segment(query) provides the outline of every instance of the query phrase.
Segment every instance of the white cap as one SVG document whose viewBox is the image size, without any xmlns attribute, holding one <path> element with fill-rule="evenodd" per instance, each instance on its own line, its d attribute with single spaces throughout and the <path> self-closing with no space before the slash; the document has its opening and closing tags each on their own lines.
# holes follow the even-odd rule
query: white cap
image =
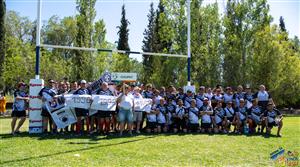
<svg viewBox="0 0 300 167">
<path fill-rule="evenodd" d="M 81 83 L 82 84 L 86 84 L 87 83 L 86 80 L 81 80 L 80 84 Z"/>
</svg>

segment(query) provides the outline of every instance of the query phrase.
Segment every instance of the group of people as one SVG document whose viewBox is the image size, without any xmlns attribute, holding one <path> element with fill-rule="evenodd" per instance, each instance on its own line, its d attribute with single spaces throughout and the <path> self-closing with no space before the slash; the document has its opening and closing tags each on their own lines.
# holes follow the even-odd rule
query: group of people
<svg viewBox="0 0 300 167">
<path fill-rule="evenodd" d="M 43 132 L 60 133 L 72 132 L 77 135 L 88 134 L 104 134 L 108 135 L 114 132 L 119 132 L 119 135 L 123 135 L 126 130 L 131 136 L 133 132 L 138 134 L 142 131 L 146 133 L 175 133 L 179 132 L 188 133 L 192 132 L 197 133 L 234 133 L 239 134 L 264 133 L 264 128 L 268 136 L 274 126 L 278 126 L 277 136 L 281 136 L 280 132 L 282 127 L 282 114 L 277 110 L 269 92 L 266 89 L 264 85 L 260 85 L 258 92 L 252 92 L 251 88 L 247 86 L 244 90 L 240 84 L 235 91 L 229 86 L 225 90 L 219 85 L 212 89 L 201 86 L 195 91 L 191 90 L 184 91 L 182 87 L 176 88 L 171 85 L 166 88 L 162 87 L 158 89 L 154 87 L 150 84 L 137 86 L 124 84 L 119 85 L 103 82 L 96 91 L 88 89 L 89 83 L 82 79 L 79 83 L 63 81 L 58 83 L 50 79 L 45 87 L 40 91 L 39 95 L 44 103 L 48 102 L 54 99 L 60 100 L 61 95 L 67 94 L 86 95 L 96 94 L 99 95 L 116 96 L 117 100 L 117 107 L 116 111 L 106 111 L 98 110 L 96 114 L 90 115 L 88 109 L 75 108 L 75 112 L 77 117 L 77 123 L 66 128 L 58 130 L 52 120 L 47 108 L 43 105 L 41 114 L 43 118 Z M 18 88 L 14 94 L 15 98 L 12 115 L 13 119 L 12 124 L 12 134 L 19 133 L 19 130 L 25 120 L 26 112 L 26 101 L 28 101 L 28 96 L 25 91 L 25 83 L 22 82 L 18 84 Z M 150 112 L 143 112 L 134 110 L 135 99 L 144 99 L 142 98 L 152 99 L 152 106 Z M 20 117 L 21 119 L 15 130 L 16 119 Z"/>
</svg>

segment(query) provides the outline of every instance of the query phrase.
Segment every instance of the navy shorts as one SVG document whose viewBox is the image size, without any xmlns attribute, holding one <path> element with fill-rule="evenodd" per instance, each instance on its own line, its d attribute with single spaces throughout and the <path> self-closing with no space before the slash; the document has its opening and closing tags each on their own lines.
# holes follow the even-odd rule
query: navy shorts
<svg viewBox="0 0 300 167">
<path fill-rule="evenodd" d="M 147 129 L 151 129 L 152 130 L 156 128 L 157 128 L 157 123 L 155 122 L 148 122 L 147 120 Z"/>
<path fill-rule="evenodd" d="M 19 118 L 22 117 L 26 117 L 26 111 L 24 110 L 22 111 L 12 111 L 11 117 L 15 117 Z"/>
<path fill-rule="evenodd" d="M 206 129 L 212 128 L 212 124 L 210 123 L 201 123 L 201 128 Z"/>
<path fill-rule="evenodd" d="M 97 116 L 100 118 L 110 118 L 112 116 L 112 112 L 110 111 L 100 111 L 100 110 L 97 112 Z"/>
<path fill-rule="evenodd" d="M 268 126 L 269 128 L 273 128 L 273 126 L 279 126 L 274 122 L 276 121 L 269 123 L 268 121 Z"/>
<path fill-rule="evenodd" d="M 47 109 L 44 107 L 42 107 L 41 116 L 44 117 L 50 118 L 51 116 Z"/>
<path fill-rule="evenodd" d="M 77 117 L 84 117 L 89 115 L 89 110 L 79 108 L 75 108 L 75 112 Z"/>
<path fill-rule="evenodd" d="M 173 126 L 173 128 L 180 129 L 181 128 L 182 129 L 186 129 L 187 128 L 186 121 L 183 119 L 176 118 L 172 121 L 174 121 Z"/>
<path fill-rule="evenodd" d="M 189 123 L 188 125 L 188 129 L 192 131 L 196 131 L 199 130 L 199 124 L 195 123 L 197 124 Z"/>
</svg>

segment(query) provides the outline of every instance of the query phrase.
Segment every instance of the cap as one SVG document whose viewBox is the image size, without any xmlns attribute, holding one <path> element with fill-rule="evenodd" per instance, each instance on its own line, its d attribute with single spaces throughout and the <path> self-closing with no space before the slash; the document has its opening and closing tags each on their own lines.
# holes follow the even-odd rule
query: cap
<svg viewBox="0 0 300 167">
<path fill-rule="evenodd" d="M 80 84 L 81 83 L 82 84 L 86 84 L 87 83 L 86 80 L 81 80 Z"/>
<path fill-rule="evenodd" d="M 200 86 L 199 89 L 205 89 L 205 87 L 204 86 Z"/>
<path fill-rule="evenodd" d="M 191 90 L 187 90 L 187 93 L 192 93 L 192 91 Z"/>
<path fill-rule="evenodd" d="M 227 104 L 232 104 L 232 101 L 228 101 Z"/>
<path fill-rule="evenodd" d="M 208 98 L 204 98 L 204 101 L 208 101 Z"/>
<path fill-rule="evenodd" d="M 52 79 L 49 79 L 48 82 L 50 83 L 54 83 L 56 82 Z"/>
<path fill-rule="evenodd" d="M 23 82 L 19 82 L 18 85 L 18 87 L 25 86 L 27 85 Z"/>
</svg>

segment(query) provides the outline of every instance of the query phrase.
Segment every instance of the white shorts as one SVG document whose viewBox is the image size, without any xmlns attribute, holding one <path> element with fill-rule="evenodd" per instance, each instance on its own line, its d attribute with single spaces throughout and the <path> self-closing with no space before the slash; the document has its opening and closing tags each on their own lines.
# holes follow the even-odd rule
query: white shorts
<svg viewBox="0 0 300 167">
<path fill-rule="evenodd" d="M 133 114 L 133 121 L 140 121 L 138 122 L 142 121 L 143 112 L 136 112 L 136 110 Z"/>
</svg>

